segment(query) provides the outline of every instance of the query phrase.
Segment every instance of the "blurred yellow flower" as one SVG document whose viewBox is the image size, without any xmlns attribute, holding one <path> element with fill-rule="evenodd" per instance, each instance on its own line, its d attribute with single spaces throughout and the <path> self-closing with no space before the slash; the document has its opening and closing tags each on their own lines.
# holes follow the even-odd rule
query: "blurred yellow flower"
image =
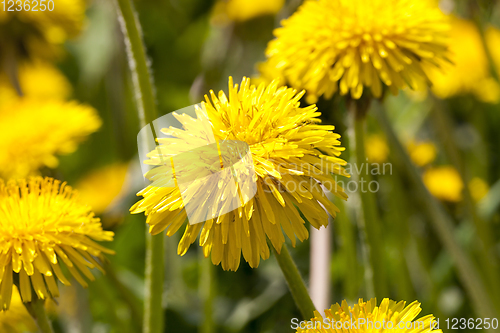
<svg viewBox="0 0 500 333">
<path fill-rule="evenodd" d="M 406 302 L 402 301 L 398 302 L 385 298 L 378 307 L 375 299 L 364 302 L 361 298 L 358 303 L 351 308 L 344 299 L 341 306 L 337 303 L 330 308 L 324 311 L 325 315 L 324 317 L 317 311 L 315 311 L 315 317 L 308 321 L 302 323 L 303 328 L 298 328 L 297 333 L 317 333 L 338 332 L 363 333 L 368 332 L 372 333 L 387 332 L 394 330 L 401 333 L 434 332 L 443 332 L 438 329 L 433 329 L 436 324 L 435 319 L 433 315 L 428 315 L 420 318 L 414 321 L 421 311 L 420 303 L 416 301 L 405 307 Z"/>
<path fill-rule="evenodd" d="M 99 215 L 105 211 L 121 192 L 124 186 L 128 169 L 128 163 L 124 163 L 122 164 L 113 164 L 99 169 L 87 175 L 76 184 L 75 189 L 77 189 L 83 202 L 86 202 L 92 209 L 92 211 Z"/>
<path fill-rule="evenodd" d="M 462 191 L 464 185 L 458 172 L 453 166 L 441 166 L 427 169 L 423 175 L 423 180 L 430 193 L 441 200 L 452 202 L 459 202 L 462 198 Z"/>
<path fill-rule="evenodd" d="M 71 274 L 82 286 L 86 287 L 87 283 L 81 274 L 91 281 L 95 279 L 89 268 L 102 268 L 94 258 L 102 257 L 102 253 L 114 253 L 93 241 L 113 241 L 113 232 L 103 231 L 99 219 L 90 211 L 90 207 L 80 202 L 75 191 L 64 183 L 50 178 L 35 177 L 28 180 L 10 181 L 6 183 L 0 180 L 0 302 L 0 306 L 4 311 L 10 307 L 14 280 L 18 283 L 23 302 L 31 302 L 33 289 L 39 299 L 57 297 L 59 293 L 55 277 L 65 285 L 71 284 L 60 269 L 65 265 Z"/>
<path fill-rule="evenodd" d="M 440 98 L 448 98 L 456 95 L 469 93 L 475 95 L 480 101 L 494 103 L 500 101 L 500 86 L 491 75 L 487 56 L 482 42 L 480 33 L 476 25 L 471 21 L 466 20 L 454 17 L 451 21 L 450 42 L 450 57 L 453 63 L 445 66 L 442 70 L 434 69 L 429 69 L 429 75 L 433 83 L 432 91 Z M 486 37 L 488 46 L 494 58 L 500 66 L 500 33 L 497 29 L 490 27 L 487 31 Z"/>
<path fill-rule="evenodd" d="M 478 202 L 482 199 L 488 194 L 489 190 L 489 186 L 487 182 L 486 182 L 482 179 L 478 177 L 473 177 L 469 182 L 468 186 L 472 197 L 474 201 Z"/>
<path fill-rule="evenodd" d="M 47 62 L 38 61 L 33 63 L 24 63 L 19 66 L 19 82 L 24 96 L 42 99 L 64 99 L 68 98 L 72 90 L 71 85 L 64 75 L 53 65 Z M 17 93 L 5 75 L 0 75 L 0 106 L 15 99 L 19 98 Z"/>
<path fill-rule="evenodd" d="M 414 163 L 419 166 L 424 166 L 429 164 L 433 162 L 437 155 L 437 149 L 435 145 L 431 141 L 417 142 L 411 141 L 408 146 L 408 151 L 411 158 Z"/>
<path fill-rule="evenodd" d="M 486 43 L 493 59 L 493 61 L 497 71 L 500 70 L 500 30 L 492 26 L 489 26 L 486 30 L 485 35 Z"/>
<path fill-rule="evenodd" d="M 36 324 L 24 306 L 20 297 L 18 289 L 14 286 L 12 295 L 12 299 L 10 308 L 6 311 L 0 311 L 0 332 L 7 333 L 17 333 L 36 332 L 37 328 Z"/>
<path fill-rule="evenodd" d="M 342 95 L 350 94 L 355 99 L 360 98 L 365 87 L 370 87 L 374 97 L 381 97 L 384 84 L 396 95 L 400 89 L 408 86 L 414 90 L 426 85 L 429 81 L 422 67 L 429 66 L 437 66 L 446 61 L 447 47 L 446 43 L 447 19 L 433 0 L 321 0 L 317 1 L 307 0 L 294 15 L 282 22 L 282 26 L 274 31 L 276 38 L 269 43 L 266 52 L 268 58 L 284 76 L 288 84 L 297 89 L 305 89 L 308 94 L 308 100 L 313 102 L 320 96 L 331 97 L 337 90 Z"/>
<path fill-rule="evenodd" d="M 14 11 L 6 11 L 0 10 L 0 39 L 9 45 L 9 47 L 16 47 L 15 52 L 17 56 L 26 56 L 41 59 L 52 58 L 57 55 L 60 51 L 57 46 L 62 45 L 68 38 L 75 37 L 83 28 L 85 17 L 86 2 L 83 0 L 49 0 L 44 3 L 48 7 L 43 11 L 43 6 L 38 2 L 37 10 L 15 10 L 22 3 L 23 7 L 25 2 L 17 1 L 13 7 Z M 33 6 L 34 2 L 28 3 Z M 1 51 L 5 51 L 5 47 Z"/>
<path fill-rule="evenodd" d="M 267 259 L 270 253 L 266 238 L 270 240 L 275 249 L 279 252 L 284 241 L 283 230 L 295 246 L 296 238 L 302 241 L 308 238 L 308 231 L 299 212 L 317 229 L 328 224 L 328 216 L 325 209 L 334 217 L 338 209 L 327 197 L 318 183 L 330 189 L 333 194 L 343 199 L 347 198 L 342 188 L 338 187 L 331 174 L 347 175 L 342 167 L 347 163 L 338 157 L 344 149 L 340 147 L 339 135 L 332 132 L 335 126 L 319 125 L 319 113 L 314 105 L 301 108 L 299 100 L 305 92 L 297 94 L 296 90 L 279 86 L 277 80 L 269 85 L 250 86 L 249 79 L 244 78 L 240 86 L 234 85 L 230 77 L 228 95 L 221 91 L 217 96 L 211 91 L 211 102 L 207 95 L 201 107 L 197 109 L 197 118 L 192 118 L 187 115 L 175 115 L 184 129 L 162 129 L 163 133 L 175 137 L 168 139 L 158 139 L 160 146 L 149 154 L 146 164 L 158 166 L 145 175 L 153 183 L 137 194 L 145 197 L 131 208 L 132 213 L 146 213 L 151 234 L 157 234 L 165 230 L 168 236 L 173 235 L 187 220 L 184 198 L 188 189 L 181 191 L 177 183 L 183 169 L 175 168 L 174 185 L 165 175 L 172 166 L 163 164 L 173 157 L 163 151 L 176 146 L 179 154 L 188 151 L 197 143 L 206 145 L 208 133 L 213 133 L 215 141 L 234 140 L 246 143 L 249 147 L 255 173 L 256 193 L 254 197 L 248 197 L 245 204 L 225 214 L 216 214 L 224 210 L 223 203 L 229 189 L 233 191 L 235 181 L 209 183 L 206 194 L 196 199 L 198 211 L 202 209 L 209 198 L 217 198 L 205 223 L 188 224 L 178 247 L 178 253 L 183 256 L 201 232 L 200 243 L 207 258 L 210 253 L 213 264 L 222 263 L 223 270 L 238 270 L 241 252 L 251 267 L 258 267 L 260 258 Z M 210 161 L 197 155 L 192 159 L 203 160 L 203 165 L 194 169 L 194 173 L 204 173 L 206 169 L 221 168 L 224 158 L 219 151 Z M 246 189 L 237 185 L 233 193 L 240 193 Z"/>
<path fill-rule="evenodd" d="M 385 139 L 382 135 L 378 134 L 373 134 L 368 136 L 366 140 L 365 146 L 366 154 L 369 163 L 382 163 L 386 161 L 388 157 L 389 153 L 389 149 L 387 143 Z"/>
<path fill-rule="evenodd" d="M 241 22 L 250 20 L 257 17 L 267 15 L 273 15 L 278 13 L 284 5 L 285 0 L 255 0 L 251 1 L 245 0 L 219 0 L 215 5 L 213 15 L 213 20 L 218 23 L 223 23 L 231 21 Z"/>
<path fill-rule="evenodd" d="M 58 165 L 57 154 L 65 154 L 73 152 L 79 143 L 101 126 L 101 121 L 97 113 L 93 108 L 73 102 L 65 102 L 54 100 L 45 101 L 29 98 L 23 98 L 0 106 L 0 177 L 5 179 L 12 178 L 21 178 L 37 173 L 38 169 L 44 166 L 52 168 Z"/>
</svg>

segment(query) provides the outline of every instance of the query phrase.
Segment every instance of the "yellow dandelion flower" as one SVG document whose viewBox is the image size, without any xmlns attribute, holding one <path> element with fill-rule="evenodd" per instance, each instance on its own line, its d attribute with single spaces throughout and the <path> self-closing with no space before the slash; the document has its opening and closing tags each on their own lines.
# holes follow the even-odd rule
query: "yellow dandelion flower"
<svg viewBox="0 0 500 333">
<path fill-rule="evenodd" d="M 242 22 L 250 20 L 254 18 L 266 15 L 274 15 L 278 13 L 284 5 L 285 0 L 256 0 L 252 1 L 242 0 L 219 0 L 215 5 L 213 15 L 213 20 L 218 23 L 223 23 L 231 21 Z"/>
<path fill-rule="evenodd" d="M 256 190 L 255 196 L 246 198 L 244 205 L 224 214 L 207 215 L 206 223 L 187 224 L 177 252 L 183 256 L 200 233 L 200 244 L 206 257 L 211 253 L 212 262 L 226 270 L 235 270 L 239 267 L 241 252 L 251 267 L 257 267 L 261 258 L 266 260 L 269 256 L 268 238 L 278 253 L 285 240 L 282 229 L 295 247 L 296 237 L 301 241 L 308 239 L 308 231 L 299 210 L 312 226 L 319 228 L 328 224 L 327 210 L 334 217 L 338 209 L 326 196 L 320 183 L 337 196 L 343 199 L 347 198 L 342 188 L 338 187 L 331 174 L 348 176 L 342 167 L 347 163 L 338 157 L 344 149 L 340 147 L 339 135 L 332 132 L 334 126 L 320 125 L 319 113 L 314 105 L 301 108 L 299 101 L 304 93 L 285 87 L 279 87 L 277 80 L 266 87 L 263 83 L 257 87 L 250 85 L 249 79 L 244 78 L 240 86 L 234 85 L 230 77 L 228 96 L 222 91 L 216 96 L 213 90 L 197 110 L 197 119 L 184 115 L 174 115 L 183 126 L 183 130 L 162 129 L 163 133 L 174 137 L 159 139 L 160 147 L 149 154 L 146 163 L 161 166 L 164 160 L 170 161 L 171 156 L 162 153 L 164 148 L 177 147 L 177 152 L 189 151 L 194 144 L 206 142 L 207 133 L 212 131 L 215 139 L 221 147 L 224 140 L 235 140 L 248 144 L 255 176 Z M 165 170 L 158 166 L 145 176 L 154 182 L 137 195 L 145 197 L 131 208 L 132 213 L 145 212 L 151 233 L 157 234 L 165 230 L 168 236 L 172 235 L 187 221 L 185 194 L 178 186 L 180 171 L 175 167 L 175 185 L 165 186 L 170 181 L 163 176 Z M 220 204 L 228 193 L 230 182 L 218 182 L 206 189 L 207 196 L 201 197 L 196 203 L 199 211 L 203 208 L 209 196 L 216 199 L 211 212 L 224 212 Z M 221 167 L 224 158 L 220 153 L 201 167 L 194 169 L 194 173 L 202 173 L 209 167 Z M 245 186 L 233 188 L 233 193 L 240 193 Z M 201 128 L 196 123 L 206 124 L 206 128 Z"/>
<path fill-rule="evenodd" d="M 19 83 L 22 88 L 23 96 L 42 99 L 66 99 L 71 94 L 71 84 L 63 74 L 53 65 L 47 62 L 36 62 L 34 63 L 25 63 L 20 65 L 18 75 Z M 19 98 L 17 93 L 6 76 L 7 75 L 0 76 L 0 106 L 13 100 Z"/>
<path fill-rule="evenodd" d="M 380 97 L 385 85 L 395 94 L 404 87 L 416 89 L 429 80 L 423 69 L 427 65 L 438 66 L 446 60 L 446 32 L 448 24 L 445 16 L 433 1 L 423 0 L 321 0 L 317 1 L 307 0 L 294 15 L 282 22 L 282 26 L 274 31 L 275 39 L 268 44 L 266 55 L 283 74 L 288 84 L 299 89 L 305 89 L 311 102 L 323 95 L 329 99 L 337 90 L 343 95 L 349 94 L 355 99 L 360 98 L 365 87 L 370 87 L 373 96 Z"/>
<path fill-rule="evenodd" d="M 441 200 L 452 202 L 459 202 L 462 198 L 462 191 L 464 185 L 458 172 L 453 166 L 442 166 L 428 169 L 423 175 L 423 180 L 430 193 Z"/>
<path fill-rule="evenodd" d="M 10 308 L 6 311 L 0 311 L 0 332 L 11 333 L 17 333 L 36 332 L 37 328 L 36 324 L 26 309 L 22 302 L 18 289 L 14 286 L 12 295 L 12 299 Z"/>
<path fill-rule="evenodd" d="M 44 166 L 55 167 L 58 163 L 57 154 L 65 154 L 73 152 L 79 143 L 101 126 L 101 121 L 97 113 L 93 108 L 73 102 L 65 102 L 54 100 L 49 101 L 27 98 L 23 98 L 0 106 L 0 178 L 22 178 L 36 173 L 38 169 Z"/>
<path fill-rule="evenodd" d="M 298 327 L 297 333 L 310 333 L 343 332 L 370 332 L 374 333 L 383 332 L 394 330 L 398 332 L 412 333 L 423 332 L 443 332 L 437 328 L 437 322 L 433 315 L 428 315 L 415 320 L 415 319 L 422 310 L 419 302 L 415 301 L 407 306 L 405 301 L 398 302 L 385 298 L 378 307 L 375 298 L 365 302 L 361 299 L 351 308 L 344 299 L 341 306 L 337 303 L 330 308 L 325 310 L 325 318 L 322 317 L 318 311 L 315 311 L 315 317 L 308 321 L 302 323 L 302 328 Z"/>
<path fill-rule="evenodd" d="M 99 219 L 90 211 L 90 207 L 80 202 L 76 192 L 64 183 L 50 178 L 35 177 L 28 180 L 10 181 L 6 183 L 0 180 L 0 307 L 5 310 L 10 306 L 14 280 L 18 282 L 23 303 L 32 301 L 32 288 L 40 300 L 59 296 L 56 278 L 65 285 L 69 285 L 69 281 L 61 270 L 63 263 L 72 275 L 82 286 L 87 287 L 87 283 L 81 274 L 91 281 L 95 279 L 89 269 L 96 268 L 102 269 L 96 259 L 102 256 L 102 252 L 110 254 L 114 253 L 94 241 L 113 241 L 113 232 L 103 230 Z"/>
<path fill-rule="evenodd" d="M 482 179 L 478 177 L 473 177 L 469 182 L 468 186 L 472 197 L 474 201 L 478 202 L 482 199 L 488 194 L 489 190 L 489 186 L 487 182 Z"/>
<path fill-rule="evenodd" d="M 482 42 L 480 33 L 476 25 L 471 21 L 460 19 L 455 17 L 451 20 L 450 41 L 450 55 L 453 65 L 448 65 L 442 70 L 430 70 L 429 75 L 433 83 L 433 91 L 439 98 L 447 98 L 461 94 L 473 94 L 480 100 L 486 102 L 494 103 L 500 100 L 500 87 L 491 74 L 487 56 Z M 497 56 L 494 58 L 500 61 L 499 47 L 500 41 L 500 33 L 497 29 L 491 28 L 487 30 L 487 38 L 488 44 L 493 55 L 496 51 Z"/>
<path fill-rule="evenodd" d="M 415 164 L 419 166 L 424 166 L 432 163 L 435 159 L 437 155 L 437 149 L 435 145 L 430 141 L 418 142 L 419 143 L 411 141 L 408 146 L 408 150 L 410 157 Z"/>
<path fill-rule="evenodd" d="M 122 164 L 114 164 L 104 167 L 92 172 L 79 181 L 75 186 L 78 191 L 83 202 L 86 202 L 96 214 L 101 214 L 109 207 L 122 191 L 124 186 L 129 165 L 124 163 Z"/>
<path fill-rule="evenodd" d="M 43 3 L 37 2 L 36 10 L 18 10 L 19 6 L 24 6 L 24 2 L 18 1 L 12 7 L 13 11 L 6 11 L 0 10 L 0 40 L 12 46 L 18 46 L 16 52 L 18 56 L 22 55 L 31 56 L 38 58 L 52 58 L 60 52 L 57 47 L 63 44 L 68 38 L 75 37 L 83 28 L 85 17 L 86 2 L 83 0 L 49 0 Z M 29 2 L 30 7 L 35 6 L 35 2 Z"/>
<path fill-rule="evenodd" d="M 384 137 L 378 134 L 374 134 L 367 137 L 365 145 L 366 155 L 368 159 L 368 162 L 373 163 L 382 163 L 386 161 L 388 157 L 389 153 L 389 148 L 386 141 Z"/>
</svg>

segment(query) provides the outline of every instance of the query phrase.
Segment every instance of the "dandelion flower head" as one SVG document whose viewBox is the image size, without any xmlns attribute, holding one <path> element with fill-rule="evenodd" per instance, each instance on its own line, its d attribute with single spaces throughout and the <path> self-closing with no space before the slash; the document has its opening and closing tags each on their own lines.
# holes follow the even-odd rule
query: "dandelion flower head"
<svg viewBox="0 0 500 333">
<path fill-rule="evenodd" d="M 212 132 L 218 142 L 225 140 L 236 140 L 246 143 L 249 147 L 255 174 L 256 194 L 241 207 L 213 218 L 209 218 L 203 223 L 187 224 L 177 252 L 183 256 L 200 233 L 200 243 L 207 258 L 210 254 L 214 265 L 222 264 L 224 270 L 235 270 L 239 267 L 241 252 L 251 267 L 257 267 L 261 258 L 266 260 L 269 256 L 268 238 L 276 250 L 280 252 L 284 239 L 283 230 L 294 246 L 297 238 L 302 241 L 309 237 L 304 218 L 317 229 L 328 224 L 327 210 L 334 217 L 339 210 L 326 196 L 321 184 L 341 199 L 347 198 L 342 188 L 337 185 L 331 174 L 348 176 L 342 166 L 347 163 L 338 157 L 344 149 L 340 147 L 339 135 L 333 132 L 334 127 L 320 124 L 319 113 L 315 105 L 300 107 L 299 101 L 304 93 L 285 87 L 279 87 L 277 80 L 267 86 L 262 83 L 257 87 L 250 84 L 249 79 L 244 78 L 240 85 L 234 85 L 230 77 L 228 95 L 221 91 L 217 96 L 212 90 L 197 110 L 197 119 L 184 115 L 175 115 L 183 125 L 183 130 L 163 128 L 162 132 L 170 134 L 173 138 L 158 139 L 160 147 L 149 154 L 147 163 L 159 165 L 171 156 L 162 155 L 162 147 L 174 146 L 179 147 L 179 151 L 188 150 L 194 142 L 203 142 L 207 131 Z M 185 223 L 187 218 L 179 186 L 162 186 L 167 181 L 154 168 L 151 174 L 147 175 L 153 183 L 137 194 L 144 198 L 131 208 L 132 213 L 146 213 L 151 234 L 157 234 L 165 230 L 170 237 Z M 219 184 L 207 190 L 207 198 L 199 201 L 199 207 L 204 207 L 209 196 L 223 197 L 226 184 Z M 201 131 L 194 125 L 203 118 L 208 119 L 208 127 Z M 219 155 L 211 163 L 220 165 Z"/>
<path fill-rule="evenodd" d="M 433 167 L 426 170 L 423 175 L 423 180 L 430 193 L 440 200 L 451 202 L 459 202 L 462 198 L 462 192 L 464 185 L 459 173 L 453 166 L 440 166 L 438 167 Z"/>
<path fill-rule="evenodd" d="M 315 317 L 308 321 L 304 329 L 299 328 L 296 333 L 324 333 L 338 331 L 348 331 L 353 333 L 370 332 L 374 333 L 385 332 L 393 330 L 406 333 L 429 332 L 443 333 L 438 329 L 434 329 L 436 325 L 435 319 L 433 315 L 428 315 L 415 320 L 415 319 L 422 310 L 419 302 L 415 301 L 407 306 L 405 301 L 398 302 L 385 298 L 378 306 L 375 298 L 365 302 L 361 299 L 351 308 L 344 299 L 341 306 L 337 303 L 330 308 L 325 310 L 325 317 L 323 318 L 318 311 L 315 311 Z M 341 325 L 348 328 L 343 329 Z M 336 329 L 337 325 L 341 329 Z"/>
<path fill-rule="evenodd" d="M 23 63 L 18 66 L 18 77 L 23 96 L 32 98 L 43 99 L 58 99 L 63 100 L 70 96 L 72 88 L 70 83 L 67 78 L 63 75 L 59 69 L 49 62 L 35 61 L 37 62 Z M 7 75 L 0 75 L 0 107 L 5 104 L 19 98 L 18 94 L 12 85 Z"/>
<path fill-rule="evenodd" d="M 385 85 L 395 94 L 401 89 L 407 87 L 418 89 L 423 85 L 429 84 L 424 68 L 428 66 L 440 66 L 446 59 L 447 47 L 446 43 L 447 19 L 437 6 L 436 1 L 424 0 L 322 0 L 316 1 L 308 0 L 289 18 L 282 21 L 282 26 L 274 31 L 275 39 L 269 43 L 266 52 L 269 62 L 279 70 L 286 79 L 287 84 L 298 89 L 305 89 L 308 93 L 308 100 L 314 102 L 320 95 L 329 98 L 338 91 L 343 95 L 349 95 L 356 100 L 361 97 L 366 88 L 370 88 L 373 97 L 381 97 Z"/>
<path fill-rule="evenodd" d="M 490 67 L 486 53 L 481 38 L 481 33 L 474 22 L 455 17 L 451 19 L 450 42 L 450 57 L 453 63 L 445 66 L 442 70 L 433 69 L 428 73 L 433 83 L 433 91 L 439 98 L 449 98 L 457 95 L 466 94 L 472 94 L 480 100 L 484 102 L 495 103 L 500 100 L 500 86 L 493 77 L 490 72 Z M 495 61 L 500 62 L 499 46 L 500 44 L 500 32 L 495 28 L 491 27 L 486 30 L 486 40 L 488 48 L 491 50 Z"/>
<path fill-rule="evenodd" d="M 11 6 L 11 2 L 5 1 L 6 7 L 12 11 L 0 9 L 0 40 L 8 44 L 12 47 L 16 46 L 16 56 L 22 56 L 30 58 L 37 58 L 52 59 L 58 56 L 60 51 L 57 47 L 61 45 L 68 39 L 77 36 L 84 26 L 85 20 L 86 1 L 82 0 L 46 0 L 43 4 L 39 1 L 26 2 L 17 1 Z"/>
<path fill-rule="evenodd" d="M 14 282 L 18 283 L 22 301 L 29 302 L 35 297 L 42 299 L 57 297 L 59 293 L 57 280 L 66 285 L 71 284 L 61 268 L 65 266 L 76 281 L 87 288 L 87 279 L 93 281 L 95 278 L 89 269 L 95 268 L 102 269 L 96 258 L 102 257 L 102 253 L 114 253 L 94 241 L 113 241 L 113 232 L 103 230 L 99 219 L 90 211 L 90 207 L 80 202 L 76 192 L 64 183 L 50 178 L 36 177 L 24 180 L 4 182 L 0 179 L 0 309 L 7 310 L 11 303 Z M 33 290 L 36 295 L 31 295 Z"/>
<path fill-rule="evenodd" d="M 34 175 L 42 167 L 54 168 L 59 164 L 56 155 L 72 153 L 78 144 L 101 126 L 101 121 L 96 111 L 91 107 L 73 102 L 65 102 L 57 100 L 42 101 L 36 98 L 21 98 L 0 106 L 0 177 L 5 179 L 16 178 L 23 178 L 29 175 Z"/>
</svg>

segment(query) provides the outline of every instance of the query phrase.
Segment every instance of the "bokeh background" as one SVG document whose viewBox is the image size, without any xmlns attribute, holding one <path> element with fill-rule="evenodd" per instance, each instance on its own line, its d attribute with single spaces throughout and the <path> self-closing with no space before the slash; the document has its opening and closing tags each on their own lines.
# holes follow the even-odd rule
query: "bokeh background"
<svg viewBox="0 0 500 333">
<path fill-rule="evenodd" d="M 34 172 L 64 180 L 77 189 L 102 220 L 105 228 L 116 233 L 115 241 L 109 245 L 116 253 L 106 265 L 106 275 L 96 272 L 98 279 L 85 290 L 77 284 L 61 290 L 63 296 L 48 307 L 57 332 L 139 332 L 141 327 L 146 223 L 143 215 L 129 215 L 128 209 L 138 199 L 134 194 L 144 186 L 137 154 L 138 121 L 124 44 L 113 1 L 56 1 L 53 16 L 42 17 L 44 13 L 20 15 L 0 11 L 0 141 L 7 141 L 9 113 L 17 113 L 15 77 L 25 98 L 35 98 L 42 103 L 53 101 L 81 103 L 96 110 L 103 123 L 99 130 L 58 153 L 56 160 L 45 161 Z M 497 1 L 446 1 L 440 3 L 442 10 L 451 16 L 450 47 L 454 64 L 431 75 L 435 84 L 431 90 L 387 95 L 383 104 L 431 193 L 441 201 L 454 218 L 459 242 L 471 253 L 477 263 L 482 261 L 471 219 L 471 211 L 485 221 L 494 232 L 495 261 L 490 263 L 490 269 L 498 269 L 500 249 L 499 207 L 500 203 L 500 34 L 500 7 Z M 265 59 L 265 48 L 280 20 L 291 15 L 300 4 L 301 0 L 142 0 L 135 2 L 154 78 L 159 112 L 163 115 L 201 101 L 209 90 L 227 89 L 228 76 L 233 76 L 237 83 L 244 75 L 258 80 L 257 64 Z M 166 240 L 164 293 L 166 332 L 291 332 L 290 319 L 300 316 L 274 258 L 262 262 L 257 269 L 252 269 L 243 260 L 237 272 L 226 272 L 203 257 L 199 247 L 193 246 L 183 258 L 176 255 L 179 233 Z M 391 173 L 374 176 L 380 186 L 377 196 L 385 277 L 390 287 L 387 296 L 397 300 L 420 300 L 425 314 L 433 313 L 437 318 L 477 318 L 458 278 L 456 270 L 422 210 L 423 201 L 410 188 L 405 174 L 394 161 L 384 133 L 370 113 L 366 146 L 369 163 L 392 163 Z M 346 203 L 336 202 L 342 212 L 326 231 L 332 236 L 324 249 L 332 253 L 327 265 L 317 268 L 330 274 L 328 298 L 332 304 L 346 299 L 351 303 L 365 297 L 363 255 L 356 218 L 357 203 L 354 198 Z M 317 101 L 324 123 L 335 124 L 344 146 L 348 147 L 346 106 L 340 97 Z M 310 241 L 304 241 L 290 251 L 307 282 L 311 268 Z M 5 179 L 17 177 L 9 165 L 13 163 L 11 155 L 0 152 L 0 176 Z M 23 123 L 15 127 L 18 133 L 30 130 L 30 112 L 37 113 L 37 106 L 23 113 Z M 0 320 L 8 320 L 8 314 L 0 314 Z M 342 158 L 350 160 L 348 148 Z"/>
</svg>

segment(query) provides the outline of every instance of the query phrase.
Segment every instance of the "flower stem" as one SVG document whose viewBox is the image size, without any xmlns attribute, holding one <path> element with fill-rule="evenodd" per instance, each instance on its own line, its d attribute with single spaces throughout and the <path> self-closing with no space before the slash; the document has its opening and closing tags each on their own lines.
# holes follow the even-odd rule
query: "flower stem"
<svg viewBox="0 0 500 333">
<path fill-rule="evenodd" d="M 314 312 L 316 309 L 311 299 L 307 289 L 295 263 L 292 258 L 285 244 L 284 243 L 279 254 L 271 243 L 270 246 L 274 253 L 280 267 L 287 282 L 289 289 L 296 304 L 305 320 L 308 320 L 314 317 Z"/>
<path fill-rule="evenodd" d="M 163 268 L 164 238 L 163 234 L 153 236 L 147 232 L 146 237 L 146 250 L 145 289 L 146 287 L 143 329 L 143 333 L 159 333 L 163 332 L 164 319 L 162 302 L 163 292 L 163 279 L 164 273 Z"/>
<path fill-rule="evenodd" d="M 366 111 L 367 105 L 363 106 L 356 101 L 352 101 L 350 105 L 350 115 L 352 118 L 351 128 L 349 141 L 351 153 L 355 156 L 354 161 L 357 165 L 356 170 L 361 170 L 359 174 L 353 175 L 357 177 L 358 187 L 358 192 L 361 208 L 357 218 L 363 242 L 363 249 L 369 265 L 365 265 L 365 276 L 367 297 L 377 297 L 381 298 L 388 297 L 388 290 L 385 278 L 385 268 L 383 262 L 383 245 L 380 241 L 380 224 L 375 195 L 369 189 L 371 182 L 371 176 L 368 166 L 365 148 L 365 133 Z M 366 164 L 366 169 L 363 168 L 363 164 Z"/>
<path fill-rule="evenodd" d="M 30 302 L 24 303 L 26 308 L 37 324 L 38 327 L 42 333 L 54 333 L 52 326 L 48 317 L 45 310 L 44 301 L 36 298 Z"/>
<path fill-rule="evenodd" d="M 116 0 L 118 7 L 118 16 L 122 32 L 125 38 L 125 42 L 129 66 L 132 76 L 140 123 L 141 128 L 155 120 L 157 116 L 156 104 L 152 80 L 149 69 L 145 47 L 143 43 L 142 36 L 141 27 L 132 4 L 131 0 Z"/>
<path fill-rule="evenodd" d="M 454 236 L 455 232 L 453 221 L 442 206 L 429 192 L 425 186 L 419 173 L 396 134 L 385 112 L 380 106 L 374 109 L 380 123 L 388 138 L 395 158 L 401 162 L 413 185 L 413 190 L 417 192 L 423 203 L 421 207 L 429 218 L 436 232 L 442 243 L 452 258 L 457 268 L 460 279 L 473 303 L 477 316 L 496 318 L 494 307 L 491 300 L 477 271 L 475 266 L 467 253 L 461 247 Z"/>
<path fill-rule="evenodd" d="M 201 270 L 199 285 L 200 298 L 202 299 L 203 305 L 203 313 L 204 319 L 200 327 L 199 332 L 202 333 L 212 333 L 216 331 L 213 316 L 213 304 L 215 295 L 214 266 L 209 258 L 205 258 L 201 250 L 199 262 Z"/>
<path fill-rule="evenodd" d="M 131 71 L 139 118 L 140 125 L 141 129 L 156 119 L 157 113 L 152 78 L 149 71 L 148 63 L 145 48 L 143 43 L 140 25 L 135 13 L 131 0 L 116 0 L 118 11 L 118 16 L 122 32 L 125 38 L 129 66 Z M 163 332 L 163 309 L 162 304 L 164 267 L 163 269 L 164 237 L 162 234 L 153 236 L 146 232 L 146 270 L 145 274 L 146 284 L 143 333 L 158 333 Z M 156 140 L 156 134 L 152 125 L 151 127 L 153 134 Z"/>
</svg>

